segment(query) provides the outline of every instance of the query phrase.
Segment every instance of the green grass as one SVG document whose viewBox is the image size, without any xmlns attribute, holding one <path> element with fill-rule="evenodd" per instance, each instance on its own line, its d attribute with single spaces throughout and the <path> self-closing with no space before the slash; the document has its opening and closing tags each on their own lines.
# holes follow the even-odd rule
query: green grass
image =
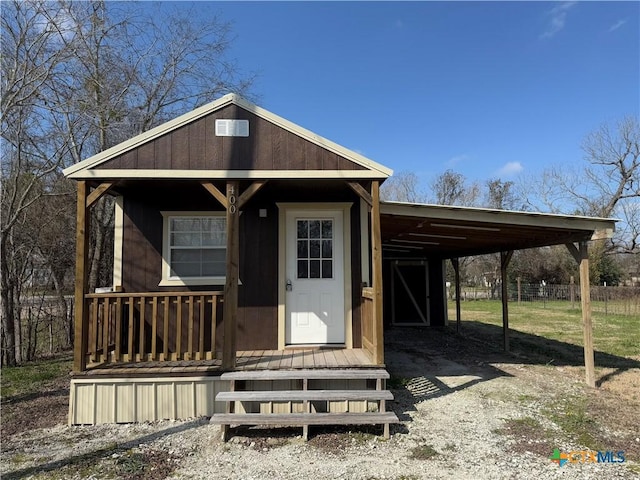
<svg viewBox="0 0 640 480">
<path fill-rule="evenodd" d="M 513 330 L 583 347 L 582 315 L 579 308 L 571 309 L 571 303 L 566 301 L 553 301 L 545 303 L 537 302 L 509 303 L 509 326 Z M 594 311 L 592 315 L 594 348 L 598 351 L 621 357 L 640 357 L 640 317 L 611 314 L 605 315 Z M 502 326 L 502 306 L 500 300 L 482 300 L 478 301 L 461 301 L 461 314 L 464 328 L 464 321 L 475 321 L 500 327 Z M 455 302 L 449 302 L 449 318 L 455 321 Z"/>
<path fill-rule="evenodd" d="M 567 437 L 577 442 L 577 443 L 593 450 L 599 450 L 605 448 L 600 443 L 596 437 L 597 423 L 588 413 L 588 403 L 586 397 L 575 396 L 560 399 L 556 402 L 550 403 L 545 409 L 545 413 L 549 419 L 558 425 Z"/>
<path fill-rule="evenodd" d="M 410 458 L 418 460 L 427 460 L 439 455 L 439 453 L 430 445 L 426 444 L 422 444 L 415 447 L 411 449 Z"/>
<path fill-rule="evenodd" d="M 7 398 L 37 392 L 42 383 L 51 381 L 62 378 L 67 378 L 72 368 L 72 361 L 68 358 L 58 359 L 34 362 L 31 362 L 22 366 L 14 367 L 3 367 L 1 373 L 1 396 L 4 401 Z"/>
</svg>

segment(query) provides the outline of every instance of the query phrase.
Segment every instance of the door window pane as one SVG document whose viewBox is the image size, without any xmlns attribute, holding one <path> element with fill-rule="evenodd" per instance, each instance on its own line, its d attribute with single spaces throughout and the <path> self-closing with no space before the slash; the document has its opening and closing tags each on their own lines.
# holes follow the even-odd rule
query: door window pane
<svg viewBox="0 0 640 480">
<path fill-rule="evenodd" d="M 298 220 L 297 223 L 297 238 L 301 239 L 305 239 L 308 238 L 308 221 L 304 220 Z"/>
<path fill-rule="evenodd" d="M 320 261 L 318 260 L 310 260 L 309 265 L 309 278 L 321 278 L 320 273 Z"/>
<path fill-rule="evenodd" d="M 332 229 L 333 221 L 331 220 L 323 220 L 322 223 L 322 238 L 327 239 L 329 239 L 333 237 L 333 227 Z"/>
<path fill-rule="evenodd" d="M 322 260 L 322 278 L 332 278 L 332 261 L 330 260 Z"/>
<path fill-rule="evenodd" d="M 309 245 L 309 257 L 312 258 L 320 258 L 320 241 L 318 240 L 310 240 Z"/>
<path fill-rule="evenodd" d="M 308 261 L 306 260 L 298 260 L 297 263 L 297 278 L 302 279 L 308 278 Z"/>
<path fill-rule="evenodd" d="M 319 220 L 313 220 L 309 221 L 309 237 L 312 238 L 317 239 L 321 237 L 320 222 Z"/>
<path fill-rule="evenodd" d="M 298 240 L 297 245 L 297 257 L 300 258 L 308 258 L 308 241 L 306 240 Z"/>
<path fill-rule="evenodd" d="M 304 220 L 297 220 L 297 242 L 296 246 L 297 254 L 297 278 L 333 278 L 333 220 L 309 219 Z"/>
</svg>

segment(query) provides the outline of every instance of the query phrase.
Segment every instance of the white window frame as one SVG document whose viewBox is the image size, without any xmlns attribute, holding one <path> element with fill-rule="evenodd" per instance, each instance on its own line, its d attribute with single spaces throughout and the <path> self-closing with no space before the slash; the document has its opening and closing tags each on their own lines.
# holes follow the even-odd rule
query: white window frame
<svg viewBox="0 0 640 480">
<path fill-rule="evenodd" d="M 190 277 L 181 277 L 171 276 L 170 261 L 171 250 L 170 245 L 170 219 L 178 217 L 222 218 L 226 217 L 224 212 L 188 211 L 162 211 L 163 221 L 162 256 L 162 278 L 158 286 L 187 286 L 210 285 L 224 285 L 226 280 L 226 276 Z"/>
</svg>

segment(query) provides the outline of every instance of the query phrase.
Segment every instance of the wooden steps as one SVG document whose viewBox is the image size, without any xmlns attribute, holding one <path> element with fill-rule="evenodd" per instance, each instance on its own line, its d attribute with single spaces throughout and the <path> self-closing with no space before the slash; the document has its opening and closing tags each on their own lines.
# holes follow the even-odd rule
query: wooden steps
<svg viewBox="0 0 640 480">
<path fill-rule="evenodd" d="M 386 411 L 386 401 L 393 399 L 392 393 L 385 389 L 385 381 L 390 377 L 385 369 L 299 369 L 295 370 L 271 370 L 227 372 L 219 379 L 229 381 L 230 391 L 217 393 L 216 400 L 226 402 L 226 413 L 212 415 L 211 423 L 221 425 L 223 441 L 227 441 L 231 425 L 303 426 L 303 438 L 308 439 L 308 426 L 313 425 L 383 425 L 385 438 L 389 438 L 389 424 L 399 422 L 395 413 Z M 247 412 L 244 408 L 255 408 L 256 404 L 260 412 Z M 274 406 L 287 410 L 274 412 Z"/>
<path fill-rule="evenodd" d="M 295 369 L 293 370 L 270 370 L 240 371 L 228 372 L 221 375 L 221 380 L 279 380 L 302 379 L 376 379 L 386 380 L 390 377 L 387 371 L 383 369 Z"/>
<path fill-rule="evenodd" d="M 346 401 L 369 400 L 373 401 L 382 400 L 393 400 L 393 396 L 390 391 L 384 390 L 284 390 L 280 391 L 238 391 L 220 392 L 216 397 L 216 401 L 247 401 L 270 402 L 307 401 Z"/>
<path fill-rule="evenodd" d="M 226 423 L 244 425 L 272 425 L 293 426 L 316 425 L 373 425 L 385 423 L 398 423 L 397 416 L 392 412 L 376 412 L 374 413 L 313 413 L 291 414 L 214 414 L 216 420 L 211 422 L 217 424 L 222 424 Z"/>
</svg>

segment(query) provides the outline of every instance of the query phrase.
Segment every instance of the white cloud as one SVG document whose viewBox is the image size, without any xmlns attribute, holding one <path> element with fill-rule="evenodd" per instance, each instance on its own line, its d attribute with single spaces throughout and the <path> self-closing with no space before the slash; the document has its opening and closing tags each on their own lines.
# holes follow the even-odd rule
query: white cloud
<svg viewBox="0 0 640 480">
<path fill-rule="evenodd" d="M 523 171 L 524 169 L 523 165 L 519 162 L 515 161 L 516 162 L 508 162 L 496 172 L 496 175 L 502 177 L 511 177 Z"/>
<path fill-rule="evenodd" d="M 551 9 L 548 13 L 551 18 L 546 30 L 540 35 L 540 39 L 547 39 L 553 37 L 565 27 L 567 15 L 569 11 L 577 2 L 573 1 L 566 1 L 568 2 L 563 2 Z"/>
<path fill-rule="evenodd" d="M 612 32 L 618 29 L 627 22 L 627 19 L 621 19 L 611 26 L 608 31 L 611 32 Z"/>
<path fill-rule="evenodd" d="M 465 154 L 461 154 L 450 158 L 445 164 L 449 167 L 454 167 L 458 164 L 467 160 L 470 158 L 469 155 Z"/>
</svg>

